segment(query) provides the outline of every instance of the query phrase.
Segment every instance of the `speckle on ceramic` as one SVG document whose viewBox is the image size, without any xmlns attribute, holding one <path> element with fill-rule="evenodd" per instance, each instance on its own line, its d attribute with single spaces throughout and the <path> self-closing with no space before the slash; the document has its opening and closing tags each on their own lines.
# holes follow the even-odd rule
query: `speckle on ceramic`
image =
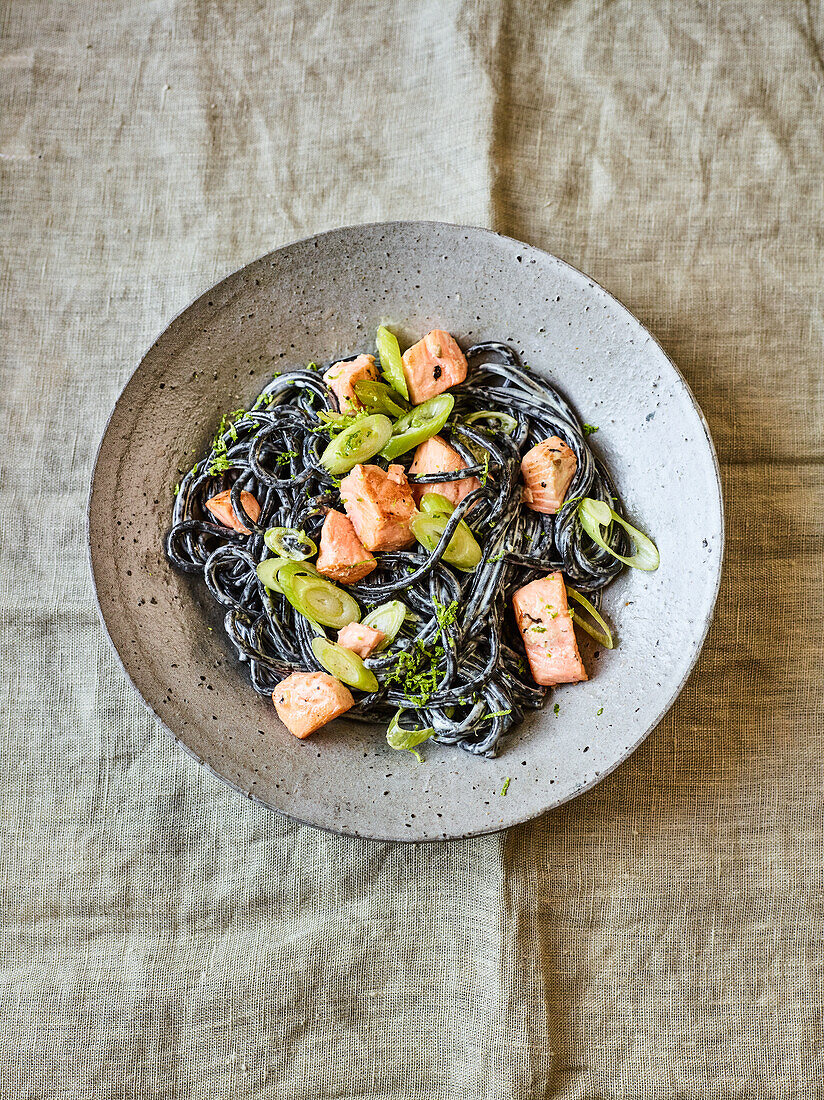
<svg viewBox="0 0 824 1100">
<path fill-rule="evenodd" d="M 444 839 L 495 831 L 538 815 L 593 786 L 632 752 L 671 707 L 700 651 L 718 591 L 723 544 L 723 512 L 716 460 L 706 423 L 682 377 L 650 334 L 616 300 L 585 276 L 549 254 L 485 230 L 434 223 L 393 223 L 340 229 L 280 249 L 228 277 L 179 314 L 146 355 L 115 406 L 99 451 L 88 510 L 91 561 L 102 617 L 124 669 L 147 704 L 185 748 L 237 790 L 303 822 L 352 835 L 410 841 Z M 222 631 L 220 613 L 200 582 L 171 570 L 162 552 L 175 482 L 208 443 L 222 412 L 248 404 L 277 369 L 369 350 L 378 324 L 389 323 L 407 344 L 436 326 L 452 332 L 462 344 L 499 339 L 513 344 L 535 373 L 547 377 L 569 397 L 583 419 L 601 428 L 589 441 L 610 466 L 632 522 L 653 536 L 661 553 L 657 573 L 629 571 L 607 590 L 603 606 L 619 640 L 613 652 L 581 641 L 590 681 L 560 689 L 506 741 L 500 758 L 489 762 L 448 747 L 425 746 L 425 764 L 385 746 L 382 730 L 342 720 L 301 742 L 282 727 L 270 702 L 254 694 Z"/>
</svg>

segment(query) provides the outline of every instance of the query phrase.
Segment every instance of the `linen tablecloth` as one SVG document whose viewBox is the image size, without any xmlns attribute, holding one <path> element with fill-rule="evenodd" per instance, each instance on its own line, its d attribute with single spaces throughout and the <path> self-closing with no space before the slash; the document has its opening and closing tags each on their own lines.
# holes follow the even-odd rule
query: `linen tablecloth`
<svg viewBox="0 0 824 1100">
<path fill-rule="evenodd" d="M 0 1095 L 17 1098 L 280 1098 L 284 1100 L 530 1100 L 534 1098 L 821 1097 L 824 967 L 822 620 L 824 243 L 824 9 L 814 2 L 448 0 L 271 2 L 256 0 L 10 0 L 0 17 L 0 156 L 3 238 L 0 278 L 3 434 L 0 462 L 2 669 L 2 953 L 0 959 Z M 650 327 L 686 375 L 709 418 L 724 469 L 729 550 L 717 617 L 701 661 L 674 710 L 627 763 L 584 797 L 519 830 L 474 841 L 416 847 L 360 842 L 296 826 L 235 795 L 176 748 L 132 694 L 100 632 L 84 553 L 84 509 L 93 455 L 113 401 L 147 345 L 181 307 L 220 277 L 280 244 L 336 225 L 404 217 L 482 224 L 552 250 L 601 281 Z"/>
</svg>

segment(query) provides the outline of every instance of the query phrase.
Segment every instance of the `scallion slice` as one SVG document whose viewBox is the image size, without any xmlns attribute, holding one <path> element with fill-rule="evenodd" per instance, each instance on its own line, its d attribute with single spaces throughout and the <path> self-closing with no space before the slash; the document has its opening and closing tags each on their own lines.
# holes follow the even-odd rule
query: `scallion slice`
<svg viewBox="0 0 824 1100">
<path fill-rule="evenodd" d="M 381 414 L 374 414 L 358 420 L 330 441 L 320 458 L 321 463 L 329 473 L 335 476 L 347 473 L 356 465 L 364 462 L 382 450 L 391 438 L 393 430 L 392 420 Z"/>
<path fill-rule="evenodd" d="M 401 628 L 406 617 L 408 609 L 402 601 L 393 600 L 376 607 L 363 618 L 362 624 L 385 634 L 386 638 L 376 647 L 376 651 L 381 651 L 393 642 Z"/>
<path fill-rule="evenodd" d="M 267 530 L 264 535 L 264 541 L 268 549 L 274 554 L 283 559 L 298 561 L 302 561 L 316 555 L 318 551 L 316 544 L 302 530 L 285 527 L 275 527 Z"/>
<path fill-rule="evenodd" d="M 395 389 L 383 383 L 366 380 L 362 380 L 354 383 L 353 389 L 360 402 L 374 413 L 381 413 L 397 418 L 409 410 L 409 403 L 399 395 Z"/>
<path fill-rule="evenodd" d="M 423 759 L 416 747 L 430 738 L 435 731 L 432 727 L 410 730 L 401 726 L 400 722 L 401 716 L 405 713 L 402 707 L 395 714 L 389 724 L 386 737 L 388 745 L 395 749 L 409 751 L 416 757 L 419 763 L 423 763 Z"/>
<path fill-rule="evenodd" d="M 360 607 L 350 594 L 318 575 L 316 570 L 303 563 L 288 561 L 277 570 L 277 580 L 290 604 L 303 616 L 324 626 L 340 629 L 352 622 L 360 621 Z"/>
<path fill-rule="evenodd" d="M 566 585 L 567 596 L 585 609 L 598 625 L 594 626 L 581 617 L 579 613 L 570 608 L 570 614 L 573 619 L 584 631 L 588 633 L 607 649 L 614 649 L 614 639 L 609 626 L 591 602 L 584 595 L 574 588 Z"/>
<path fill-rule="evenodd" d="M 454 505 L 448 498 L 439 493 L 426 491 L 421 498 L 420 505 L 420 509 L 428 514 L 450 516 L 454 511 Z"/>
<path fill-rule="evenodd" d="M 346 685 L 365 692 L 375 692 L 379 685 L 376 677 L 365 665 L 363 661 L 357 654 L 324 637 L 315 637 L 311 644 L 314 655 L 327 672 Z"/>
<path fill-rule="evenodd" d="M 596 499 L 585 497 L 578 503 L 577 512 L 583 529 L 597 545 L 628 566 L 645 571 L 654 571 L 659 567 L 660 561 L 659 553 L 653 542 L 645 535 L 626 521 L 604 502 Z M 629 557 L 620 555 L 608 545 L 601 533 L 601 528 L 609 528 L 611 522 L 617 522 L 627 532 L 635 547 L 635 553 Z"/>
<path fill-rule="evenodd" d="M 380 326 L 376 334 L 376 343 L 383 374 L 392 388 L 398 392 L 405 399 L 409 400 L 409 393 L 401 355 L 397 339 L 386 327 Z"/>
<path fill-rule="evenodd" d="M 443 561 L 465 572 L 472 572 L 482 560 L 482 550 L 469 527 L 461 520 L 443 555 Z M 410 528 L 416 539 L 426 549 L 431 552 L 437 547 L 449 520 L 449 516 L 442 513 L 432 514 L 420 511 L 411 521 Z M 423 500 L 430 494 L 425 494 Z"/>
<path fill-rule="evenodd" d="M 485 410 L 472 413 L 463 417 L 464 423 L 470 425 L 477 422 L 491 422 L 496 423 L 504 433 L 511 435 L 517 430 L 518 424 L 517 419 L 506 413 L 490 410 Z"/>
<path fill-rule="evenodd" d="M 444 393 L 427 400 L 414 407 L 395 422 L 391 437 L 381 451 L 382 456 L 389 461 L 393 460 L 437 434 L 445 424 L 454 407 L 454 398 L 452 394 Z"/>
<path fill-rule="evenodd" d="M 256 574 L 265 587 L 278 593 L 283 594 L 283 589 L 280 584 L 277 577 L 278 570 L 286 563 L 287 559 L 279 557 L 268 558 L 261 562 L 256 567 Z"/>
</svg>

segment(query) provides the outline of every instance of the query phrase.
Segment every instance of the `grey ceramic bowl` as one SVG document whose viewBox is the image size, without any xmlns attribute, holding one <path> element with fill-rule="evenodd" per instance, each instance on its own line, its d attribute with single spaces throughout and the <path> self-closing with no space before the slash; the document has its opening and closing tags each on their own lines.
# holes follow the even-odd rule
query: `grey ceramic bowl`
<svg viewBox="0 0 824 1100">
<path fill-rule="evenodd" d="M 358 836 L 410 841 L 450 838 L 495 831 L 534 817 L 591 787 L 627 757 L 657 724 L 680 692 L 705 638 L 718 588 L 723 546 L 723 513 L 717 463 L 706 423 L 684 380 L 657 342 L 624 307 L 586 276 L 545 252 L 482 229 L 435 223 L 391 223 L 340 229 L 281 248 L 230 276 L 183 311 L 148 351 L 116 404 L 100 447 L 89 505 L 89 541 L 94 579 L 105 627 L 126 673 L 146 703 L 185 748 L 237 790 L 303 822 Z M 583 642 L 590 682 L 555 690 L 546 709 L 531 716 L 508 740 L 497 760 L 478 759 L 450 747 L 427 746 L 425 764 L 385 746 L 382 730 L 340 720 L 306 741 L 295 740 L 281 725 L 270 703 L 254 694 L 221 629 L 221 616 L 200 582 L 171 570 L 161 550 L 176 480 L 208 443 L 222 412 L 247 405 L 277 369 L 365 350 L 384 321 L 409 343 L 435 326 L 451 331 L 462 344 L 502 339 L 570 398 L 584 420 L 601 426 L 590 442 L 610 467 L 632 521 L 657 541 L 662 563 L 656 574 L 629 570 L 607 590 L 604 603 L 619 642 L 611 653 Z"/>
</svg>

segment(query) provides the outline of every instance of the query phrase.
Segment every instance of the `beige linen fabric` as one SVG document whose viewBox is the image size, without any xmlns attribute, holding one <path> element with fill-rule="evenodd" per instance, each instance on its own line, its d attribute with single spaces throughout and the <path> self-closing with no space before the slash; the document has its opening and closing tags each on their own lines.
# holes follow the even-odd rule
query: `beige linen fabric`
<svg viewBox="0 0 824 1100">
<path fill-rule="evenodd" d="M 31 1098 L 277 1098 L 281 1100 L 529 1100 L 533 1098 L 820 1097 L 824 966 L 822 619 L 822 340 L 824 323 L 824 13 L 818 3 L 475 0 L 310 3 L 16 0 L 0 16 L 0 183 L 4 229 L 0 277 L 4 445 L 0 451 L 0 618 L 3 634 L 0 781 L 4 925 L 0 953 L 0 1096 Z M 152 338 L 202 288 L 274 246 L 334 225 L 407 216 L 484 224 L 552 250 L 605 283 L 652 329 L 686 374 L 709 417 L 723 464 L 730 542 L 717 620 L 698 668 L 671 715 L 620 770 L 578 801 L 502 838 L 407 848 L 338 838 L 285 822 L 231 793 L 172 745 L 132 695 L 100 634 L 85 561 L 83 515 L 93 452 L 117 392 Z"/>
</svg>

